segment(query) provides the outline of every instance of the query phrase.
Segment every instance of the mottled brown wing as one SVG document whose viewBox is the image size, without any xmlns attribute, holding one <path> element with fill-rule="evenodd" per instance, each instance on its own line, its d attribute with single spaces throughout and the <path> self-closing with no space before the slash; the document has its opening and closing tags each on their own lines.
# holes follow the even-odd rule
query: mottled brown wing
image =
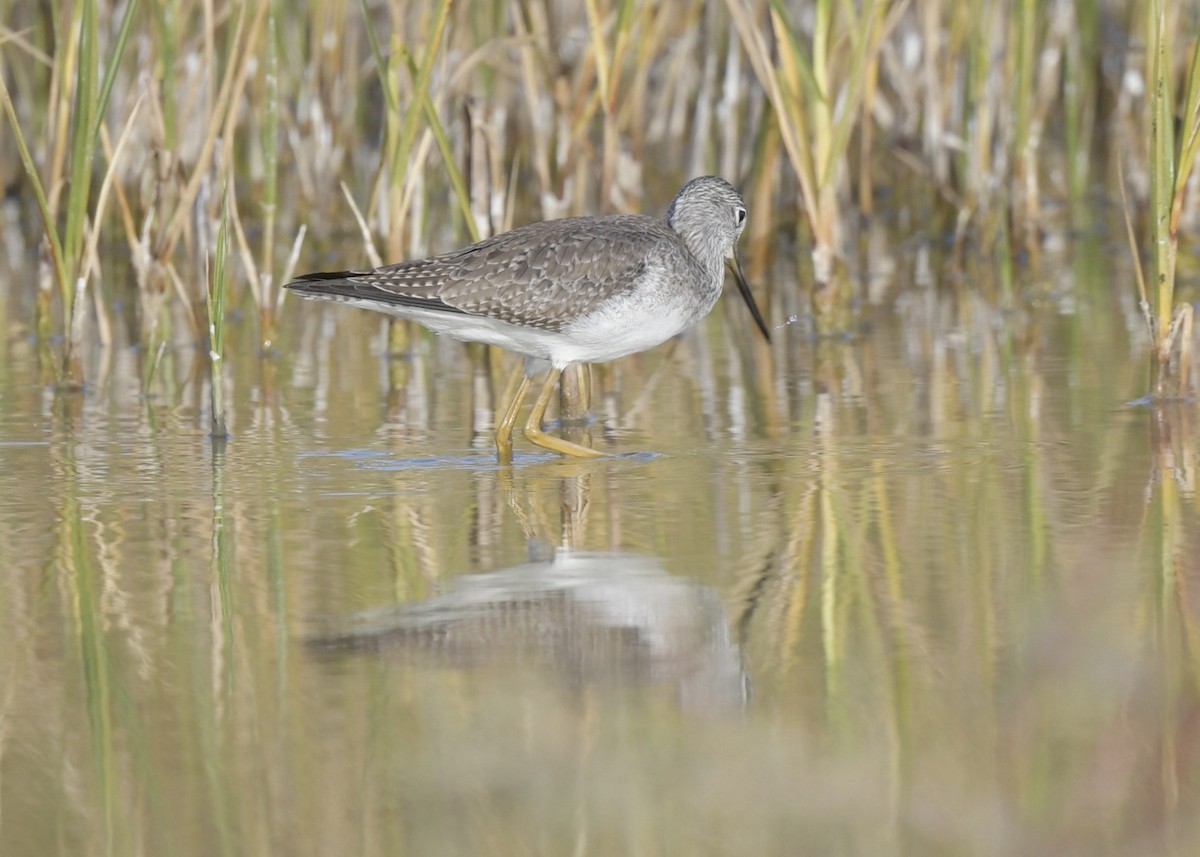
<svg viewBox="0 0 1200 857">
<path fill-rule="evenodd" d="M 561 219 L 525 226 L 448 254 L 396 264 L 371 271 L 310 275 L 288 285 L 295 290 L 311 294 L 350 297 L 397 305 L 486 316 L 519 325 L 555 331 L 596 308 L 600 303 L 632 286 L 656 255 L 668 252 L 679 240 L 662 222 L 642 215 Z"/>
</svg>

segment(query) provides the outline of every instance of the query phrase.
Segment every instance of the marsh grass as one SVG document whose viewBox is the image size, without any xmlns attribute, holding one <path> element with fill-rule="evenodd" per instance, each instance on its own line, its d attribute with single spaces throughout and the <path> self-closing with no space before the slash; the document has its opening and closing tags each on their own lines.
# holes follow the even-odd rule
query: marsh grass
<svg viewBox="0 0 1200 857">
<path fill-rule="evenodd" d="M 211 432 L 214 439 L 222 439 L 228 436 L 225 414 L 225 401 L 223 376 L 225 341 L 226 297 L 228 276 L 227 263 L 229 242 L 230 200 L 227 186 L 221 193 L 221 214 L 215 244 L 212 253 L 213 260 L 210 274 L 206 279 L 208 330 L 210 347 L 209 354 L 211 366 Z"/>
<path fill-rule="evenodd" d="M 1176 135 L 1176 104 L 1173 93 L 1178 88 L 1170 72 L 1175 54 L 1175 35 L 1166 0 L 1155 0 L 1147 6 L 1150 120 L 1149 143 L 1151 278 L 1149 294 L 1139 277 L 1140 301 L 1152 342 L 1151 395 L 1154 400 L 1190 393 L 1193 310 L 1190 302 L 1176 306 L 1175 294 L 1179 231 L 1185 196 L 1200 146 L 1200 39 L 1193 37 L 1190 42 L 1190 61 L 1184 82 L 1184 97 L 1178 106 L 1182 118 Z"/>
<path fill-rule="evenodd" d="M 1118 151 L 1133 173 L 1131 205 L 1151 205 L 1156 233 L 1138 237 L 1155 258 L 1153 308 L 1156 360 L 1180 342 L 1187 322 L 1173 297 L 1174 255 L 1196 143 L 1197 64 L 1182 62 L 1172 36 L 1194 24 L 1185 8 L 1169 2 L 872 0 L 862 3 L 727 0 L 725 5 L 592 0 L 584 4 L 349 0 L 284 13 L 272 0 L 143 4 L 79 0 L 44 20 L 10 2 L 12 28 L 0 31 L 0 94 L 14 143 L 7 151 L 25 170 L 18 191 L 41 220 L 46 275 L 37 296 L 39 342 L 63 342 L 57 375 L 68 385 L 81 383 L 80 339 L 94 329 L 101 344 L 135 340 L 149 363 L 162 344 L 204 339 L 205 290 L 199 223 L 222 218 L 212 187 L 229 187 L 230 306 L 254 305 L 263 354 L 272 353 L 283 282 L 297 265 L 307 268 L 305 228 L 350 222 L 340 183 L 361 208 L 362 252 L 338 252 L 344 267 L 397 259 L 448 249 L 515 222 L 599 211 L 655 209 L 688 173 L 720 172 L 744 187 L 754 212 L 747 241 L 749 268 L 762 276 L 773 238 L 783 227 L 811 255 L 813 287 L 804 295 L 819 333 L 850 328 L 870 254 L 851 254 L 865 217 L 878 215 L 878 199 L 915 190 L 919 217 L 953 225 L 960 261 L 979 247 L 1009 269 L 1037 265 L 1047 196 L 1070 200 L 1076 230 L 1087 228 L 1086 193 L 1111 173 L 1106 157 Z M 138 328 L 116 331 L 106 307 L 127 296 L 104 283 L 105 234 L 122 236 L 134 263 Z M 1173 152 L 1168 131 L 1176 92 L 1183 92 L 1183 143 Z M 1157 47 L 1140 54 L 1136 26 L 1145 28 Z M 407 333 L 396 325 L 391 350 L 407 350 Z M 795 296 L 775 294 L 771 300 L 795 307 Z M 1121 67 L 1101 74 L 1100 57 Z M 1108 134 L 1121 145 L 1097 145 Z"/>
<path fill-rule="evenodd" d="M 814 5 L 811 32 L 805 36 L 791 20 L 793 12 L 779 0 L 769 2 L 773 48 L 747 5 L 731 0 L 728 6 L 755 72 L 774 109 L 784 147 L 798 183 L 803 211 L 812 235 L 814 274 L 819 285 L 831 281 L 835 259 L 842 250 L 840 237 L 844 224 L 843 183 L 851 134 L 861 116 L 858 110 L 876 51 L 885 3 L 875 2 L 864 3 L 861 8 L 820 0 Z"/>
<path fill-rule="evenodd" d="M 83 384 L 81 357 L 83 327 L 81 317 L 87 281 L 83 271 L 88 262 L 84 246 L 96 247 L 94 238 L 89 242 L 87 233 L 99 231 L 104 215 L 103 207 L 90 208 L 95 154 L 105 113 L 113 91 L 120 63 L 139 6 L 136 0 L 128 2 L 100 78 L 98 0 L 84 0 L 62 11 L 63 20 L 57 22 L 68 42 L 53 54 L 49 97 L 43 119 L 46 132 L 35 155 L 31 148 L 5 80 L 4 62 L 0 61 L 0 95 L 40 217 L 47 245 L 52 278 L 59 295 L 64 339 L 59 382 L 73 388 Z M 37 305 L 41 322 L 37 326 L 44 339 L 51 313 L 49 289 L 41 289 Z M 49 160 L 49 173 L 38 168 Z M 65 182 L 67 197 L 63 204 L 61 193 Z M 60 216 L 66 219 L 60 228 Z"/>
</svg>

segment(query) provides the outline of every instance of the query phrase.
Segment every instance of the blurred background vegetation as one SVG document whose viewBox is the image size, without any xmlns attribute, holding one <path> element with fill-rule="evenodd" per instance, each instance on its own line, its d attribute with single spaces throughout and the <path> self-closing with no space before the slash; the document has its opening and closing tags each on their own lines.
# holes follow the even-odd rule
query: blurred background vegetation
<svg viewBox="0 0 1200 857">
<path fill-rule="evenodd" d="M 525 221 L 576 214 L 659 209 L 683 178 L 717 172 L 742 186 L 753 212 L 745 249 L 761 278 L 773 251 L 811 253 L 811 292 L 801 298 L 817 334 L 850 331 L 872 259 L 863 224 L 905 213 L 897 228 L 951 242 L 956 255 L 977 254 L 1011 273 L 1013 265 L 1034 265 L 1048 237 L 1084 233 L 1110 212 L 1123 176 L 1133 233 L 1148 255 L 1153 288 L 1141 296 L 1154 345 L 1156 395 L 1176 390 L 1177 333 L 1191 322 L 1173 295 L 1174 255 L 1164 248 L 1200 215 L 1187 188 L 1196 145 L 1196 4 L 1166 0 L 865 0 L 861 2 L 554 2 L 340 0 L 312 5 L 184 0 L 35 4 L 1 0 L 0 69 L 7 120 L 0 144 L 9 262 L 40 260 L 39 275 L 9 288 L 31 313 L 41 343 L 62 342 L 52 372 L 69 386 L 84 381 L 78 355 L 85 337 L 112 341 L 114 297 L 130 310 L 122 323 L 151 356 L 180 324 L 202 340 L 223 188 L 229 188 L 231 308 L 252 301 L 268 351 L 286 280 L 297 265 L 349 267 L 427 254 Z"/>
</svg>

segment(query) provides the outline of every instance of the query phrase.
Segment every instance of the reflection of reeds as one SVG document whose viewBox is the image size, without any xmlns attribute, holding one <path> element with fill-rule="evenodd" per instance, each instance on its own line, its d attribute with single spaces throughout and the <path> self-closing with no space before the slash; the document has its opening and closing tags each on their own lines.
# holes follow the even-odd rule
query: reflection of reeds
<svg viewBox="0 0 1200 857">
<path fill-rule="evenodd" d="M 787 853 L 808 830 L 835 830 L 827 849 L 888 854 L 899 817 L 963 815 L 1000 805 L 1000 823 L 1036 852 L 1079 839 L 1095 851 L 1139 851 L 1146 831 L 1179 824 L 1179 854 L 1195 851 L 1193 722 L 1195 702 L 1194 498 L 1180 481 L 1142 501 L 1147 447 L 1139 424 L 1108 407 L 1139 385 L 1136 370 L 1105 352 L 1121 323 L 1102 311 L 1075 318 L 994 310 L 985 271 L 974 290 L 932 289 L 901 305 L 902 323 L 878 326 L 870 341 L 834 344 L 862 364 L 855 400 L 811 393 L 786 370 L 773 375 L 789 419 L 779 438 L 764 437 L 734 389 L 742 376 L 687 346 L 615 367 L 625 389 L 643 389 L 658 371 L 656 446 L 689 450 L 651 462 L 559 463 L 497 471 L 473 466 L 381 472 L 306 455 L 346 430 L 361 432 L 377 408 L 370 361 L 356 353 L 334 372 L 316 440 L 264 397 L 254 405 L 279 416 L 243 426 L 238 468 L 216 469 L 173 440 L 171 420 L 124 443 L 76 443 L 79 436 L 127 438 L 112 427 L 133 403 L 111 401 L 87 423 L 64 427 L 52 455 L 87 449 L 93 467 L 54 504 L 62 587 L 79 604 L 58 605 L 44 575 L 34 516 L 0 515 L 0 547 L 19 572 L 5 583 L 0 648 L 30 660 L 30 668 L 5 672 L 6 764 L 14 777 L 42 783 L 50 806 L 69 806 L 60 827 L 31 840 L 43 853 L 60 841 L 145 842 L 150 852 L 238 853 L 266 841 L 282 852 L 303 852 L 310 842 L 380 842 L 436 855 L 412 840 L 433 831 L 471 852 L 527 851 L 529 830 L 544 824 L 537 846 L 554 852 L 651 850 L 663 830 L 700 853 L 709 841 L 763 841 L 762 853 Z M 533 533 L 552 542 L 572 531 L 588 547 L 624 545 L 664 556 L 672 573 L 721 591 L 728 615 L 757 598 L 743 628 L 754 697 L 749 718 L 713 724 L 682 718 L 659 697 L 556 683 L 377 662 L 315 663 L 294 645 L 310 616 L 444 593 L 453 571 L 507 565 L 524 557 L 526 533 L 502 504 L 506 490 L 525 508 Z M 26 481 L 45 468 L 41 455 L 0 448 L 6 473 Z M 681 390 L 704 368 L 713 377 L 713 412 Z M 988 835 L 954 830 L 944 852 L 989 851 Z M 107 698 L 85 686 L 81 649 L 106 670 Z M 1162 476 L 1194 458 L 1181 423 Z M 621 837 L 633 811 L 653 820 L 645 844 Z M 816 810 L 794 801 L 795 785 L 818 793 L 840 783 Z M 63 636 L 59 610 L 83 610 L 90 625 Z M 713 423 L 708 438 L 678 415 L 678 401 Z M 452 836 L 496 807 L 488 832 Z M 463 403 L 466 379 L 451 378 L 443 403 Z M 35 409 L 38 393 L 15 388 L 16 406 Z M 462 802 L 463 784 L 487 790 L 476 805 Z M 583 781 L 572 806 L 546 804 Z M 1073 364 L 1062 366 L 1062 342 L 1074 335 Z M 436 430 L 428 415 L 409 430 Z"/>
<path fill-rule="evenodd" d="M 95 774 L 103 812 L 103 828 L 110 845 L 116 828 L 116 809 L 118 778 L 115 768 L 112 665 L 108 637 L 104 631 L 97 596 L 98 587 L 88 546 L 86 528 L 77 497 L 69 497 L 63 511 L 68 517 L 61 521 L 68 548 L 73 600 L 78 612 L 75 617 L 81 658 Z M 67 467 L 74 467 L 74 461 L 67 461 Z"/>
</svg>

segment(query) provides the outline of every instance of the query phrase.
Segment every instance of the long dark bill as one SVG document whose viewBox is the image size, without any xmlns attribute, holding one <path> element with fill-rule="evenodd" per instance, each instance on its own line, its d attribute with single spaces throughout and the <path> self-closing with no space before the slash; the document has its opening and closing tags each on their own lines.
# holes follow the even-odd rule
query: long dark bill
<svg viewBox="0 0 1200 857">
<path fill-rule="evenodd" d="M 735 252 L 729 259 L 728 264 L 735 277 L 740 292 L 765 340 L 770 342 L 770 335 L 764 319 L 760 312 L 750 288 L 741 269 L 740 262 Z"/>
</svg>

